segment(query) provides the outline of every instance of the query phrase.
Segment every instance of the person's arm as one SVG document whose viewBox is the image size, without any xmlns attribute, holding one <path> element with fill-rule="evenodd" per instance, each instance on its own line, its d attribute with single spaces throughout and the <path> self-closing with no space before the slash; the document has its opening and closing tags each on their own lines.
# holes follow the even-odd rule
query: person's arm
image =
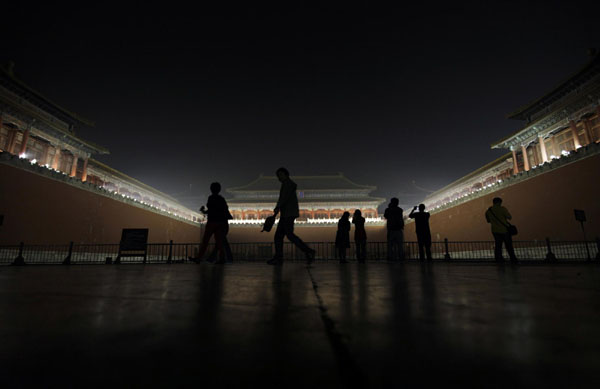
<svg viewBox="0 0 600 389">
<path fill-rule="evenodd" d="M 414 215 L 416 208 L 416 207 L 412 209 L 409 215 L 409 218 L 413 218 L 414 220 Z"/>
</svg>

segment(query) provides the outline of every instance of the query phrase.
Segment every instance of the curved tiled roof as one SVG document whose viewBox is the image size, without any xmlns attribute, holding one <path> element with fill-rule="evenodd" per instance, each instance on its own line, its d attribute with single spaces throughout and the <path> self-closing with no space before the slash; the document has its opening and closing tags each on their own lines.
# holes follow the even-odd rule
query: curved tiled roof
<svg viewBox="0 0 600 389">
<path fill-rule="evenodd" d="M 600 51 L 594 53 L 586 64 L 576 72 L 558 84 L 558 85 L 542 96 L 507 115 L 508 119 L 526 120 L 530 116 L 545 108 L 571 91 L 587 81 L 591 77 L 600 72 Z"/>
<path fill-rule="evenodd" d="M 297 184 L 298 190 L 303 191 L 336 190 L 365 190 L 372 191 L 377 188 L 374 186 L 360 185 L 351 181 L 341 173 L 337 175 L 309 176 L 291 176 L 291 179 Z M 231 193 L 242 192 L 262 192 L 279 191 L 281 185 L 276 176 L 266 176 L 260 175 L 257 179 L 246 185 L 238 187 L 228 188 L 227 192 Z"/>
</svg>

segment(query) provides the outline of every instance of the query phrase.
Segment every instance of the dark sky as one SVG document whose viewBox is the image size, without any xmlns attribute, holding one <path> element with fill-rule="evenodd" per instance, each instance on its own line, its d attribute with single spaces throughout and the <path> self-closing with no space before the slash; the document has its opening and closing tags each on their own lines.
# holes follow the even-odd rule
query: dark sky
<svg viewBox="0 0 600 389">
<path fill-rule="evenodd" d="M 97 123 L 95 129 L 78 131 L 79 136 L 107 147 L 112 154 L 96 158 L 177 198 L 194 209 L 204 201 L 209 183 L 218 179 L 225 187 L 242 185 L 283 165 L 294 175 L 311 175 L 343 172 L 357 183 L 376 185 L 378 197 L 399 196 L 403 205 L 410 206 L 428 194 L 503 154 L 488 145 L 520 128 L 520 122 L 507 120 L 505 115 L 550 89 L 588 61 L 587 48 L 600 46 L 600 14 L 591 2 L 565 2 L 479 1 L 393 8 L 361 7 L 354 8 L 298 6 L 285 8 L 238 8 L 231 2 L 222 9 L 195 8 L 164 3 L 152 9 L 140 1 L 137 7 L 98 5 L 70 6 L 4 5 L 0 60 L 16 62 L 15 73 L 20 79 L 60 105 Z"/>
</svg>

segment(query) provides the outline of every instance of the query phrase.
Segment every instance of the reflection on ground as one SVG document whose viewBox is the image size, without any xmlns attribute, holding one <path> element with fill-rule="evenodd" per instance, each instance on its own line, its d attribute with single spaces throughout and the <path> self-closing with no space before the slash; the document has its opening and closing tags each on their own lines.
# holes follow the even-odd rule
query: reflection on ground
<svg viewBox="0 0 600 389">
<path fill-rule="evenodd" d="M 300 263 L 287 263 L 281 268 L 261 264 L 241 263 L 223 266 L 203 265 L 40 266 L 0 268 L 0 365 L 11 385 L 169 386 L 193 382 L 210 386 L 271 386 L 291 387 L 322 386 L 333 387 L 366 386 L 382 387 L 442 383 L 446 386 L 514 386 L 536 385 L 565 386 L 598 384 L 600 337 L 600 269 L 597 265 L 513 266 L 446 264 L 316 264 L 309 268 Z"/>
</svg>

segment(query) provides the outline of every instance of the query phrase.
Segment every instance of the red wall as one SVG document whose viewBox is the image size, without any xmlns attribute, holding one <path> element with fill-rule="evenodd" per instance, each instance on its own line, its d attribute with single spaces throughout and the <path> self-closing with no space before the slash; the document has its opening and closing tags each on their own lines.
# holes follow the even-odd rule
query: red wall
<svg viewBox="0 0 600 389">
<path fill-rule="evenodd" d="M 4 222 L 0 229 L 0 244 L 15 244 L 22 241 L 32 244 L 40 243 L 63 244 L 73 241 L 77 243 L 119 243 L 122 228 L 149 228 L 149 242 L 154 243 L 167 242 L 172 239 L 176 242 L 199 242 L 200 227 L 180 221 L 89 191 L 33 173 L 0 163 L 0 214 L 4 216 Z"/>
<path fill-rule="evenodd" d="M 433 240 L 442 240 L 447 237 L 450 241 L 492 240 L 490 227 L 485 218 L 484 213 L 491 206 L 493 197 L 501 197 L 504 205 L 513 217 L 512 222 L 518 227 L 519 233 L 514 239 L 519 240 L 540 240 L 548 237 L 554 240 L 583 240 L 580 224 L 574 218 L 574 209 L 583 209 L 586 213 L 587 221 L 585 225 L 588 240 L 600 236 L 600 155 L 582 160 L 532 178 L 446 210 L 431 215 L 430 226 Z M 414 222 L 406 226 L 405 239 L 415 241 Z"/>
</svg>

